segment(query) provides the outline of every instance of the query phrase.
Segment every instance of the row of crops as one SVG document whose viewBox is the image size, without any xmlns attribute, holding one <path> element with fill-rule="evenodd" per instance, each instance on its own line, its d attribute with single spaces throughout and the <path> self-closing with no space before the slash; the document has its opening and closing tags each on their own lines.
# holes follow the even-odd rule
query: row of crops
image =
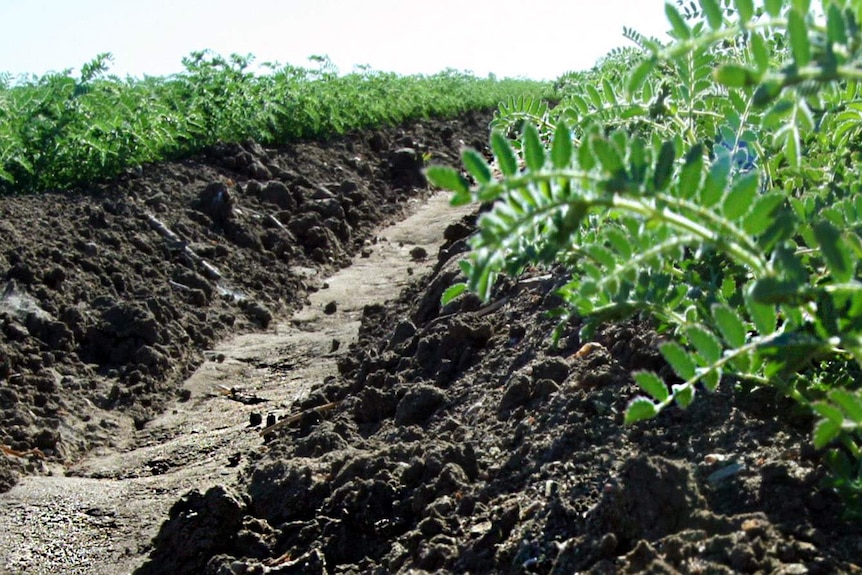
<svg viewBox="0 0 862 575">
<path fill-rule="evenodd" d="M 217 141 L 239 141 L 249 138 L 272 145 L 294 139 L 323 137 L 363 127 L 390 124 L 414 118 L 452 115 L 466 110 L 492 107 L 514 95 L 548 95 L 549 85 L 527 80 L 481 78 L 451 70 L 428 76 L 404 76 L 361 68 L 349 74 L 340 74 L 326 57 L 314 57 L 315 69 L 284 65 L 265 65 L 262 71 L 252 71 L 252 57 L 235 55 L 226 58 L 206 51 L 194 53 L 183 59 L 184 72 L 169 77 L 121 78 L 109 75 L 110 54 L 102 54 L 83 66 L 77 76 L 68 71 L 31 78 L 0 77 L 0 195 L 71 188 L 115 175 L 132 166 L 191 154 Z"/>
</svg>

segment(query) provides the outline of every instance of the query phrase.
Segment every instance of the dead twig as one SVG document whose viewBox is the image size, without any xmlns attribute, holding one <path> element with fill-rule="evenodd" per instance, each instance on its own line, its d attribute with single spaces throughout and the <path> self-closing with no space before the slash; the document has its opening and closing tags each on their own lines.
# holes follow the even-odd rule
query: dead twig
<svg viewBox="0 0 862 575">
<path fill-rule="evenodd" d="M 206 276 L 213 280 L 218 280 L 222 279 L 222 275 L 217 268 L 208 262 L 191 249 L 178 235 L 171 230 L 162 222 L 150 213 L 146 213 L 145 217 L 152 228 L 166 238 L 170 243 L 178 246 L 182 246 L 182 251 L 189 256 L 192 260 L 203 268 Z"/>
<path fill-rule="evenodd" d="M 300 422 L 303 417 L 310 413 L 316 413 L 317 415 L 321 415 L 334 409 L 340 405 L 343 401 L 335 401 L 323 405 L 308 409 L 296 414 L 286 417 L 267 427 L 266 427 L 259 432 L 261 436 L 263 436 L 277 430 Z"/>
<path fill-rule="evenodd" d="M 40 459 L 45 459 L 45 456 L 43 452 L 37 448 L 33 448 L 25 451 L 21 451 L 15 450 L 5 445 L 0 444 L 0 452 L 10 456 L 25 458 L 32 456 L 34 456 Z"/>
</svg>

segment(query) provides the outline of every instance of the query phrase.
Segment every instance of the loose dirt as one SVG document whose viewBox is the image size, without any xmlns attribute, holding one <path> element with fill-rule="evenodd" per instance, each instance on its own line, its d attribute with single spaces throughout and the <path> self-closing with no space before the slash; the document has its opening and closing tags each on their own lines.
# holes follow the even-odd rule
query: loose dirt
<svg viewBox="0 0 862 575">
<path fill-rule="evenodd" d="M 219 485 L 235 485 L 240 465 L 264 448 L 260 425 L 250 425 L 250 419 L 289 415 L 292 404 L 307 400 L 311 385 L 337 376 L 337 358 L 347 352 L 357 335 L 364 306 L 395 298 L 413 273 L 424 273 L 434 260 L 410 256 L 420 250 L 436 253 L 447 221 L 458 216 L 445 195 L 432 196 L 413 216 L 378 233 L 372 245 L 351 266 L 323 280 L 320 290 L 310 295 L 307 304 L 288 320 L 267 330 L 229 338 L 205 354 L 208 358 L 182 386 L 188 399 L 174 404 L 130 438 L 134 447 L 127 450 L 107 449 L 65 469 L 64 475 L 28 477 L 3 497 L 0 521 L 0 549 L 4 549 L 4 567 L 14 573 L 129 573 L 142 562 L 142 555 L 174 502 L 191 489 L 204 490 Z M 337 311 L 325 312 L 334 301 Z"/>
<path fill-rule="evenodd" d="M 426 196 L 417 160 L 426 152 L 455 164 L 459 139 L 482 148 L 484 123 L 473 116 L 456 123 L 419 125 L 411 135 L 377 132 L 332 142 L 320 152 L 233 151 L 218 178 L 237 178 L 224 190 L 189 166 L 186 200 L 155 215 L 171 234 L 137 212 L 134 187 L 126 203 L 96 197 L 100 210 L 42 203 L 45 213 L 76 214 L 81 243 L 62 250 L 36 219 L 17 226 L 4 218 L 0 232 L 22 240 L 24 249 L 6 249 L 8 290 L 2 323 L 8 368 L 0 374 L 4 442 L 15 454 L 3 457 L 9 470 L 26 476 L 0 499 L 3 563 L 10 572 L 167 573 L 247 574 L 270 573 L 861 573 L 862 528 L 841 518 L 840 500 L 828 486 L 821 454 L 810 447 L 811 419 L 767 389 L 750 390 L 725 382 L 714 395 L 701 394 L 688 410 L 668 409 L 655 420 L 624 428 L 621 415 L 636 390 L 630 371 L 646 368 L 673 377 L 655 348 L 660 338 L 644 320 L 605 326 L 592 342 L 581 341 L 577 320 L 565 325 L 556 346 L 549 337 L 556 324 L 546 313 L 560 304 L 553 291 L 568 279 L 561 269 L 528 269 L 520 277 L 500 281 L 488 303 L 466 294 L 442 308 L 439 295 L 461 277 L 458 265 L 476 215 L 437 217 L 373 236 L 374 223 L 395 218 Z M 161 245 L 138 270 L 118 260 L 97 260 L 105 273 L 79 288 L 72 271 L 131 242 L 135 234 L 149 234 L 133 246 Z M 296 202 L 276 210 L 262 195 L 271 184 L 252 184 L 255 157 L 270 177 L 285 184 Z M 172 307 L 153 323 L 160 302 L 126 296 L 139 277 L 155 276 Z M 74 305 L 52 299 L 56 282 L 77 295 Z M 363 224 L 350 222 L 350 209 L 374 204 Z M 360 252 L 355 265 L 324 281 L 354 251 Z M 341 206 L 351 232 L 341 236 L 334 202 Z M 110 303 L 87 291 L 98 283 L 112 294 Z M 40 228 L 50 247 L 24 241 Z M 213 280 L 203 262 L 229 271 Z M 351 189 L 373 194 L 347 203 Z M 66 437 L 81 438 L 79 448 L 66 447 Z M 206 339 L 195 341 L 206 325 L 213 329 Z"/>
</svg>

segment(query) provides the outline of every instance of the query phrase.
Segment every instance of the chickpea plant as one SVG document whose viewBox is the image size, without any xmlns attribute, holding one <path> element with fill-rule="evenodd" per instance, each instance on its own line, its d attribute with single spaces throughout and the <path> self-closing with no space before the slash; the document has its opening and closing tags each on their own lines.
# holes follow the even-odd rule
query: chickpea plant
<svg viewBox="0 0 862 575">
<path fill-rule="evenodd" d="M 832 470 L 831 484 L 846 500 L 848 515 L 862 518 L 862 284 L 859 280 L 859 259 L 862 254 L 862 88 L 862 1 L 766 0 L 756 7 L 751 0 L 700 0 L 665 4 L 671 40 L 665 44 L 627 29 L 624 34 L 634 46 L 612 52 L 591 71 L 566 74 L 557 84 L 563 99 L 552 111 L 525 98 L 500 106 L 491 135 L 492 163 L 471 148 L 463 151 L 463 171 L 442 167 L 429 167 L 428 176 L 436 185 L 454 191 L 453 204 L 490 203 L 480 218 L 468 258 L 461 264 L 467 281 L 451 287 L 443 296 L 449 301 L 468 288 L 487 298 L 498 274 L 517 274 L 527 265 L 564 264 L 570 279 L 558 292 L 566 304 L 558 312 L 562 326 L 573 316 L 583 318 L 582 338 L 587 341 L 599 323 L 641 315 L 650 317 L 667 338 L 659 350 L 679 379 L 666 381 L 648 370 L 632 374 L 644 394 L 630 401 L 624 418 L 627 425 L 655 417 L 670 405 L 689 406 L 699 390 L 713 391 L 723 380 L 745 388 L 770 386 L 813 414 L 813 441 Z"/>
</svg>

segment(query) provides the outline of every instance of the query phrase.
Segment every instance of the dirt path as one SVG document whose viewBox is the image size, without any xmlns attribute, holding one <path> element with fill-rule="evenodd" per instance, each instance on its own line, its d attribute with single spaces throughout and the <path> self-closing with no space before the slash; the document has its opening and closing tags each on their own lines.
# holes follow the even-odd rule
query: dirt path
<svg viewBox="0 0 862 575">
<path fill-rule="evenodd" d="M 137 433 L 126 450 L 105 450 L 49 477 L 28 477 L 0 498 L 0 573 L 65 574 L 127 574 L 142 562 L 144 552 L 173 504 L 184 493 L 193 488 L 203 491 L 214 484 L 233 484 L 249 455 L 264 448 L 259 427 L 250 426 L 251 415 L 285 414 L 287 405 L 308 392 L 310 385 L 335 374 L 337 355 L 347 351 L 349 343 L 356 337 L 363 306 L 395 297 L 408 281 L 411 271 L 420 274 L 436 260 L 432 257 L 419 261 L 414 257 L 418 248 L 435 255 L 446 225 L 463 214 L 450 208 L 444 195 L 436 195 L 405 221 L 381 231 L 365 255 L 357 257 L 352 265 L 324 281 L 324 288 L 311 295 L 307 304 L 288 321 L 275 323 L 268 331 L 236 337 L 220 344 L 183 386 L 190 395 Z M 224 392 L 232 387 L 268 401 L 250 405 L 231 400 Z M 326 307 L 335 301 L 335 313 Z"/>
</svg>

